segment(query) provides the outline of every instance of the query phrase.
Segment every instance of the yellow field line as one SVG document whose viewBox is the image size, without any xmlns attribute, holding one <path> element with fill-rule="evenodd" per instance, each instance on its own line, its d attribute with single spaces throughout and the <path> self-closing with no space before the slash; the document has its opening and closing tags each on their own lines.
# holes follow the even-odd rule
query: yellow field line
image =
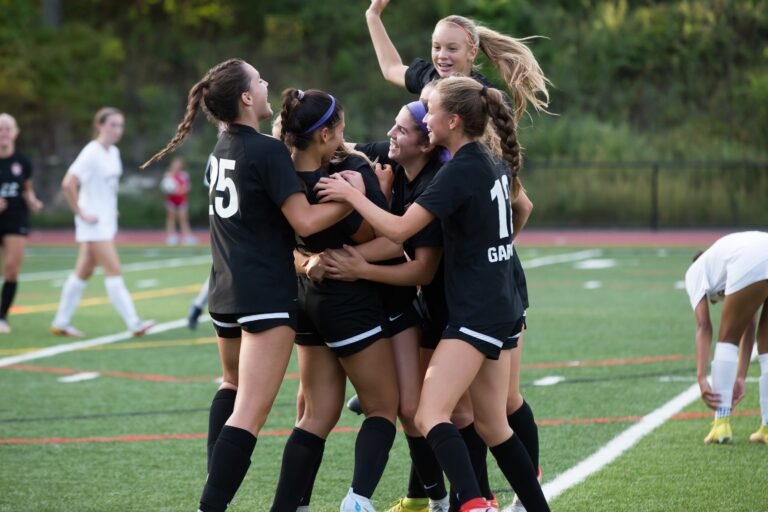
<svg viewBox="0 0 768 512">
<path fill-rule="evenodd" d="M 195 284 L 182 287 L 159 289 L 132 293 L 131 296 L 134 300 L 142 300 L 155 298 L 172 296 L 183 293 L 197 292 L 200 288 L 200 284 Z M 27 305 L 17 305 L 12 307 L 11 314 L 16 315 L 30 314 L 42 312 L 49 312 L 56 311 L 58 307 L 58 303 L 48 303 L 50 304 Z M 105 296 L 103 297 L 97 297 L 81 300 L 79 307 L 85 307 L 109 304 L 110 302 L 109 298 Z"/>
<path fill-rule="evenodd" d="M 159 348 L 171 346 L 189 346 L 216 343 L 216 337 L 204 337 L 204 338 L 173 340 L 134 342 L 111 345 L 102 345 L 79 349 L 78 351 L 111 350 L 138 349 L 141 348 Z M 20 349 L 4 349 L 0 350 L 0 355 L 10 355 L 21 354 L 38 350 L 45 347 L 32 347 Z"/>
</svg>

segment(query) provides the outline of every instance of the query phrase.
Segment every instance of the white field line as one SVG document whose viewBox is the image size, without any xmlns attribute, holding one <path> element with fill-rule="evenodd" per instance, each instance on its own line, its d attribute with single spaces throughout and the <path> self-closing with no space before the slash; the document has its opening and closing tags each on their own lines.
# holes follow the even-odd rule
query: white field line
<svg viewBox="0 0 768 512">
<path fill-rule="evenodd" d="M 128 263 L 121 266 L 123 273 L 150 270 L 181 267 L 209 263 L 211 262 L 211 258 L 208 254 L 203 256 L 199 256 L 140 262 Z M 66 270 L 27 273 L 19 275 L 19 280 L 28 282 L 31 281 L 41 281 L 58 278 L 66 277 L 72 273 L 72 269 Z M 103 269 L 100 267 L 95 270 L 96 275 L 103 273 Z"/>
<path fill-rule="evenodd" d="M 561 263 L 573 262 L 596 257 L 602 255 L 602 250 L 596 249 L 592 249 L 575 252 L 540 257 L 525 261 L 522 262 L 524 270 L 534 268 Z"/>
<path fill-rule="evenodd" d="M 695 383 L 660 407 L 645 416 L 638 422 L 625 430 L 595 452 L 571 468 L 560 474 L 553 480 L 543 485 L 542 489 L 548 501 L 551 501 L 570 488 L 582 482 L 587 478 L 615 460 L 640 441 L 640 440 L 700 397 L 699 384 Z M 502 512 L 512 512 L 512 507 L 506 507 Z M 756 352 L 753 352 L 753 361 L 756 357 Z"/>
<path fill-rule="evenodd" d="M 104 336 L 92 339 L 52 346 L 36 351 L 8 357 L 0 358 L 0 367 L 22 363 L 28 361 L 49 357 L 85 348 L 108 344 L 132 338 L 132 333 L 128 331 L 118 333 Z M 187 318 L 180 319 L 158 324 L 151 328 L 148 334 L 153 334 L 167 331 L 187 326 Z M 202 316 L 200 319 L 201 322 L 209 320 L 209 316 Z"/>
</svg>

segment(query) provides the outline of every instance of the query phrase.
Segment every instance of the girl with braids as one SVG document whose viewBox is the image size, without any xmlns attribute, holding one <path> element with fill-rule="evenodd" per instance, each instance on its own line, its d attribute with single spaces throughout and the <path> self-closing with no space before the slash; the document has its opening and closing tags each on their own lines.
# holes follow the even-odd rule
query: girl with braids
<svg viewBox="0 0 768 512">
<path fill-rule="evenodd" d="M 254 67 L 239 59 L 230 59 L 213 67 L 189 91 L 186 114 L 169 144 L 141 167 L 146 167 L 174 149 L 188 135 L 199 107 L 222 131 L 208 161 L 209 209 L 213 263 L 209 280 L 209 311 L 216 330 L 224 379 L 212 402 L 209 419 L 208 450 L 208 475 L 198 507 L 205 512 L 225 510 L 245 477 L 258 434 L 267 418 L 286 371 L 295 336 L 297 305 L 297 289 L 293 263 L 294 231 L 306 237 L 335 223 L 351 211 L 344 205 L 310 205 L 296 176 L 288 151 L 280 141 L 258 132 L 260 122 L 269 119 L 272 113 L 267 97 L 268 84 Z"/>
<path fill-rule="evenodd" d="M 131 297 L 121 275 L 120 262 L 114 241 L 117 230 L 117 191 L 122 168 L 119 150 L 115 144 L 123 137 L 124 115 L 117 109 L 105 106 L 97 112 L 94 118 L 94 138 L 81 151 L 69 168 L 62 182 L 62 189 L 67 202 L 75 214 L 75 236 L 80 248 L 74 270 L 63 286 L 59 306 L 50 330 L 54 335 L 78 337 L 84 334 L 71 325 L 71 319 L 77 307 L 88 280 L 92 275 L 97 265 L 102 266 L 105 275 L 104 284 L 110 300 L 134 336 L 142 336 L 154 325 L 154 321 L 142 321 L 137 314 Z"/>
<path fill-rule="evenodd" d="M 17 151 L 15 144 L 19 131 L 16 121 L 10 114 L 0 113 L 0 243 L 2 247 L 3 273 L 3 283 L 0 302 L 0 334 L 7 334 L 12 331 L 7 322 L 7 315 L 15 297 L 19 272 L 23 261 L 27 235 L 29 231 L 29 211 L 36 213 L 42 209 L 43 203 L 36 198 L 32 182 L 32 165 L 26 157 Z"/>
<path fill-rule="evenodd" d="M 395 424 L 398 407 L 398 385 L 391 343 L 385 332 L 385 314 L 377 285 L 367 279 L 348 282 L 326 278 L 318 281 L 300 275 L 298 351 L 303 406 L 298 422 L 285 446 L 280 479 L 271 511 L 280 512 L 305 508 L 321 460 L 326 438 L 338 420 L 343 406 L 347 375 L 359 394 L 365 418 L 356 440 L 352 485 L 339 507 L 342 512 L 374 511 L 370 499 L 383 473 L 396 432 Z M 362 179 L 364 197 L 380 207 L 386 207 L 386 202 L 368 160 L 355 155 L 338 156 L 339 148 L 343 146 L 344 115 L 340 102 L 324 91 L 288 89 L 282 95 L 281 137 L 292 151 L 293 164 L 311 203 L 318 203 L 314 188 L 319 181 L 333 175 L 344 176 L 347 180 Z M 358 213 L 354 213 L 332 226 L 311 236 L 301 234 L 300 247 L 307 253 L 315 253 L 372 240 L 374 232 Z"/>
<path fill-rule="evenodd" d="M 521 160 L 514 115 L 499 91 L 485 87 L 471 78 L 451 77 L 441 81 L 429 97 L 426 121 L 432 143 L 446 147 L 452 156 L 426 190 L 400 218 L 375 206 L 344 180 L 332 177 L 321 180 L 318 195 L 325 201 L 344 201 L 356 209 L 377 231 L 395 242 L 402 243 L 437 217 L 441 220 L 444 239 L 446 289 L 449 321 L 427 369 L 416 419 L 459 498 L 462 512 L 498 511 L 481 493 L 463 439 L 449 419 L 459 399 L 468 389 L 472 400 L 477 431 L 496 459 L 500 468 L 528 511 L 549 510 L 536 476 L 536 470 L 525 448 L 509 426 L 506 413 L 506 401 L 510 377 L 511 353 L 522 326 L 522 304 L 514 282 L 512 259 L 512 229 L 509 202 L 509 178 L 496 164 L 493 156 L 480 141 L 490 117 L 500 138 L 503 158 L 513 176 L 519 171 Z"/>
<path fill-rule="evenodd" d="M 443 311 L 444 293 L 442 255 L 442 234 L 439 220 L 435 219 L 403 244 L 408 260 L 403 257 L 383 262 L 380 254 L 368 254 L 369 262 L 361 253 L 365 248 L 348 247 L 323 252 L 321 259 L 327 277 L 346 280 L 367 279 L 381 283 L 387 317 L 386 323 L 394 350 L 400 396 L 399 416 L 409 448 L 412 464 L 407 496 L 391 506 L 390 511 L 422 509 L 438 512 L 448 511 L 448 498 L 441 470 L 427 442 L 414 422 L 424 373 L 420 363 L 420 348 L 434 350 L 443 326 L 437 334 L 422 319 L 427 313 L 436 315 Z M 389 141 L 359 144 L 354 147 L 378 162 L 376 166 L 390 168 L 394 179 L 389 212 L 401 216 L 427 188 L 442 166 L 443 148 L 435 147 L 429 140 L 427 126 L 422 122 L 427 110 L 418 99 L 402 107 L 388 133 Z M 423 311 L 419 306 L 416 286 L 421 286 Z"/>
</svg>

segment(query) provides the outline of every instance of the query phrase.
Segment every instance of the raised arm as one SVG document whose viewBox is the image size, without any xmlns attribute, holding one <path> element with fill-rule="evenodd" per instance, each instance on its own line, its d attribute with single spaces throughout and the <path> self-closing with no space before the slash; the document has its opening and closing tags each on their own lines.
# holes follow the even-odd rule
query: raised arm
<svg viewBox="0 0 768 512">
<path fill-rule="evenodd" d="M 404 65 L 398 52 L 388 35 L 381 19 L 381 14 L 388 4 L 390 0 L 372 0 L 370 7 L 366 11 L 366 20 L 371 38 L 380 68 L 385 79 L 390 82 L 401 87 L 405 87 L 405 74 L 408 67 Z"/>
</svg>

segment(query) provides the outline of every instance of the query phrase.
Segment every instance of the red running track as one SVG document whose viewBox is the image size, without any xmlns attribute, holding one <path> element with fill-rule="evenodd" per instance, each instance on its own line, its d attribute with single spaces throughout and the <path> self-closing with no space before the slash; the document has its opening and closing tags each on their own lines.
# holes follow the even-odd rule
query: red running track
<svg viewBox="0 0 768 512">
<path fill-rule="evenodd" d="M 594 247 L 617 246 L 643 246 L 658 247 L 697 246 L 705 248 L 719 238 L 731 232 L 726 230 L 664 230 L 660 231 L 638 230 L 525 230 L 517 240 L 518 244 L 537 246 L 587 246 Z M 141 245 L 165 245 L 165 232 L 160 230 L 120 230 L 116 240 L 118 244 Z M 29 243 L 33 245 L 55 245 L 74 244 L 74 230 L 33 230 L 29 236 Z M 196 230 L 195 234 L 200 243 L 208 244 L 209 239 L 208 230 Z"/>
</svg>

